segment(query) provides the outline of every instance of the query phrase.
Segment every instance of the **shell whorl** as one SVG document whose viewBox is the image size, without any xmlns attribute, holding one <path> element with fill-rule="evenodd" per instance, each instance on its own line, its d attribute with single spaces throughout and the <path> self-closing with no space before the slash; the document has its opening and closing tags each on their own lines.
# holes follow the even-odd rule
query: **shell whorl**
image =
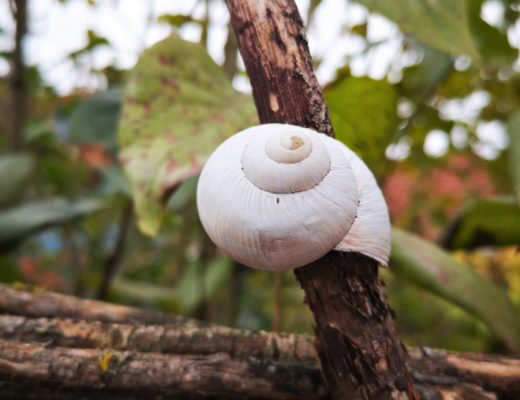
<svg viewBox="0 0 520 400">
<path fill-rule="evenodd" d="M 370 171 L 352 152 L 338 141 L 308 129 L 290 125 L 266 124 L 249 128 L 236 134 L 221 144 L 208 160 L 200 176 L 197 192 L 197 203 L 201 221 L 211 239 L 224 251 L 239 262 L 259 269 L 282 270 L 302 266 L 319 258 L 334 248 L 343 251 L 359 251 L 385 263 L 388 255 L 380 254 L 378 249 L 374 255 L 355 246 L 358 240 L 368 246 L 378 245 L 374 226 L 366 232 L 357 222 L 360 217 L 357 208 L 362 206 L 370 212 L 376 211 L 384 217 L 378 220 L 378 224 L 389 220 L 384 201 Z M 367 185 L 359 183 L 356 174 L 365 182 L 367 174 L 374 182 Z M 369 193 L 368 203 L 363 200 L 362 193 Z M 377 205 L 370 203 L 376 197 Z M 367 232 L 374 237 L 366 237 Z"/>
<path fill-rule="evenodd" d="M 308 129 L 298 127 L 288 129 L 286 125 L 271 124 L 271 133 L 253 136 L 245 149 L 241 160 L 244 174 L 249 181 L 261 189 L 271 193 L 281 194 L 301 192 L 308 190 L 319 184 L 330 171 L 330 156 L 324 144 L 316 134 Z"/>
</svg>

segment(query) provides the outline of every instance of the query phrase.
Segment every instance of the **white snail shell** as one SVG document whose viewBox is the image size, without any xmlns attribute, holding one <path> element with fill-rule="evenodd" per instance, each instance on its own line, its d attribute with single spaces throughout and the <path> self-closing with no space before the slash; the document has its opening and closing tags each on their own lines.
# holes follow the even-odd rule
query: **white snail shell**
<svg viewBox="0 0 520 400">
<path fill-rule="evenodd" d="M 357 156 L 339 141 L 309 129 L 291 125 L 277 124 L 266 124 L 251 127 L 236 134 L 221 144 L 209 158 L 200 175 L 197 191 L 197 202 L 200 219 L 207 233 L 217 246 L 237 261 L 255 268 L 269 270 L 284 270 L 302 266 L 318 259 L 331 250 L 360 252 L 386 265 L 390 249 L 390 226 L 386 203 L 371 172 Z"/>
</svg>

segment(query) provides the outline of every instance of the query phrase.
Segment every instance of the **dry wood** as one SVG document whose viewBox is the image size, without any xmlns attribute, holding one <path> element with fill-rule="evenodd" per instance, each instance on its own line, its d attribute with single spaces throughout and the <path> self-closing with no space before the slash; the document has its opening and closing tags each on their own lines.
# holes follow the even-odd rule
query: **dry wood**
<svg viewBox="0 0 520 400">
<path fill-rule="evenodd" d="M 472 382 L 496 394 L 501 400 L 514 399 L 520 399 L 520 359 L 516 358 L 485 354 L 458 353 L 435 349 L 410 349 L 411 358 L 410 363 L 412 370 L 424 375 L 443 377 L 449 376 L 461 382 Z"/>
<path fill-rule="evenodd" d="M 296 269 L 295 273 L 306 294 L 306 301 L 313 312 L 316 323 L 316 345 L 321 362 L 322 370 L 330 395 L 337 399 L 366 399 L 415 398 L 412 382 L 406 367 L 406 354 L 393 326 L 392 313 L 381 293 L 377 276 L 377 262 L 355 253 L 345 254 L 332 252 L 321 259 L 309 265 Z M 333 131 L 321 90 L 314 73 L 302 21 L 293 0 L 273 0 L 269 2 L 253 0 L 227 0 L 231 21 L 251 83 L 258 114 L 262 123 L 288 123 L 311 128 L 319 132 L 333 136 Z"/>
<path fill-rule="evenodd" d="M 166 355 L 158 353 L 121 352 L 110 349 L 95 349 L 55 347 L 51 348 L 41 344 L 0 340 L 0 388 L 4 397 L 21 399 L 36 398 L 43 399 L 46 392 L 49 398 L 75 399 L 80 398 L 97 398 L 101 395 L 110 398 L 128 398 L 132 396 L 159 395 L 163 398 L 194 397 L 268 399 L 327 399 L 318 366 L 314 364 L 279 362 L 251 357 L 247 359 L 234 358 L 222 352 L 209 355 Z M 415 383 L 423 399 L 470 400 L 491 400 L 497 398 L 493 393 L 483 390 L 479 386 L 462 382 L 450 377 L 422 375 Z"/>
<path fill-rule="evenodd" d="M 207 323 L 182 317 L 149 310 L 140 310 L 135 308 L 98 301 L 92 300 L 82 300 L 72 296 L 62 295 L 50 292 L 46 292 L 39 288 L 29 288 L 31 291 L 17 290 L 16 287 L 23 289 L 24 285 L 20 284 L 15 287 L 0 284 L 0 313 L 5 313 L 35 317 L 51 317 L 79 319 L 89 321 L 100 321 L 120 323 L 141 324 L 166 324 L 200 326 L 207 326 Z"/>
<path fill-rule="evenodd" d="M 22 316 L 0 315 L 0 338 L 15 340 L 22 342 L 39 342 L 52 346 L 86 348 L 109 348 L 120 351 L 154 352 L 166 354 L 194 354 L 201 355 L 219 353 L 225 353 L 233 357 L 254 358 L 317 364 L 317 359 L 311 338 L 306 336 L 260 331 L 250 331 L 218 326 L 202 328 L 188 324 L 184 326 L 172 325 L 144 325 L 113 323 L 94 321 L 89 322 L 55 318 L 29 318 Z"/>
<path fill-rule="evenodd" d="M 65 361 L 79 354 L 85 355 L 83 367 L 92 372 L 100 368 L 101 355 L 120 357 L 122 353 L 129 359 L 138 358 L 143 369 L 153 371 L 165 362 L 170 353 L 179 364 L 205 369 L 204 361 L 190 363 L 216 354 L 225 355 L 232 364 L 222 361 L 225 368 L 214 373 L 216 388 L 206 382 L 206 394 L 224 398 L 247 395 L 218 375 L 243 362 L 263 365 L 266 369 L 283 368 L 289 383 L 296 376 L 308 382 L 318 379 L 318 384 L 313 387 L 316 391 L 311 394 L 306 386 L 295 386 L 293 394 L 301 398 L 320 398 L 322 390 L 315 350 L 309 337 L 269 332 L 252 332 L 218 326 L 201 327 L 197 321 L 183 319 L 184 325 L 176 324 L 146 324 L 148 317 L 145 311 L 96 301 L 82 300 L 69 296 L 38 291 L 21 291 L 0 284 L 0 303 L 5 314 L 0 316 L 0 337 L 5 348 L 21 352 L 17 355 L 5 356 L 0 347 L 0 359 L 5 371 L 0 374 L 0 389 L 5 398 L 57 398 L 71 399 L 82 398 L 95 398 L 110 391 L 115 399 L 129 397 L 136 389 L 141 393 L 158 391 L 163 395 L 176 390 L 177 386 L 155 388 L 155 377 L 148 379 L 149 389 L 143 384 L 137 389 L 131 380 L 125 382 L 123 377 L 118 378 L 119 384 L 108 387 L 104 385 L 105 374 L 96 375 L 101 381 L 89 388 L 93 381 L 77 382 L 78 376 L 74 376 L 75 384 L 64 381 L 58 385 L 50 374 L 30 384 L 31 390 L 18 384 L 32 378 L 30 364 L 39 365 L 39 352 L 46 350 L 49 371 L 62 370 Z M 497 394 L 502 399 L 520 399 L 520 360 L 499 356 L 467 354 L 428 349 L 410 349 L 410 364 L 415 385 L 422 399 L 494 399 Z M 39 312 L 47 314 L 49 309 L 37 305 L 48 301 L 52 309 L 65 313 L 54 318 L 30 318 Z M 186 389 L 191 399 L 203 394 L 191 386 Z M 111 374 L 131 374 L 125 369 L 111 369 Z M 67 319 L 73 306 L 77 308 L 74 319 Z M 93 313 L 93 309 L 114 310 L 119 312 Z M 168 320 L 165 315 L 158 313 L 154 318 L 160 321 Z M 244 370 L 241 380 L 250 379 L 249 370 Z M 129 323 L 121 323 L 122 316 L 132 316 Z M 26 348 L 21 341 L 33 343 Z M 185 370 L 180 368 L 175 374 L 183 374 Z M 87 354 L 76 351 L 91 349 Z M 96 351 L 99 358 L 91 357 Z M 23 388 L 24 396 L 18 393 Z M 280 393 L 275 391 L 273 397 Z"/>
<path fill-rule="evenodd" d="M 178 355 L 153 353 L 121 352 L 112 350 L 65 348 L 61 347 L 47 348 L 41 344 L 0 340 L 0 381 L 9 381 L 39 383 L 77 389 L 98 389 L 101 393 L 108 391 L 139 393 L 147 396 L 156 395 L 171 395 L 177 393 L 191 393 L 200 395 L 276 399 L 310 399 L 323 398 L 325 393 L 321 384 L 319 370 L 312 366 L 291 365 L 254 359 L 235 359 L 224 353 L 218 353 L 210 355 Z"/>
</svg>

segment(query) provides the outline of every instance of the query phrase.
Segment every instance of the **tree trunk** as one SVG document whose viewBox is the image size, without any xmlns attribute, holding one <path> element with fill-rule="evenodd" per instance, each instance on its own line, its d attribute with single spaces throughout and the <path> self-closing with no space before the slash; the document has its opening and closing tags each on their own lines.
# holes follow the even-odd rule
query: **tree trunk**
<svg viewBox="0 0 520 400">
<path fill-rule="evenodd" d="M 406 353 L 395 332 L 392 319 L 392 312 L 380 290 L 380 283 L 377 277 L 377 262 L 359 254 L 331 252 L 320 260 L 295 270 L 295 274 L 306 294 L 306 301 L 313 312 L 316 323 L 316 345 L 329 392 L 336 399 L 371 399 L 416 398 L 406 366 Z M 261 123 L 287 123 L 308 127 L 333 137 L 333 131 L 320 87 L 314 74 L 303 25 L 296 6 L 293 0 L 273 0 L 268 2 L 253 0 L 227 0 L 231 21 L 253 90 L 253 95 Z"/>
</svg>

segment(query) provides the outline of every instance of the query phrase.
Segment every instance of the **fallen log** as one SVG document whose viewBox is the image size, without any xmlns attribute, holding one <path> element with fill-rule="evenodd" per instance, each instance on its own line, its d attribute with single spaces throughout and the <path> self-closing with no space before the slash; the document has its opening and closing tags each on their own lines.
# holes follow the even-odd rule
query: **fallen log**
<svg viewBox="0 0 520 400">
<path fill-rule="evenodd" d="M 269 332 L 255 332 L 212 325 L 156 313 L 152 321 L 175 321 L 169 324 L 150 324 L 147 311 L 96 301 L 78 299 L 70 296 L 34 290 L 22 291 L 0 284 L 0 389 L 3 394 L 11 393 L 12 398 L 30 398 L 33 389 L 40 392 L 43 400 L 45 393 L 55 393 L 58 398 L 87 398 L 112 392 L 114 399 L 154 393 L 165 396 L 183 393 L 191 398 L 210 396 L 214 398 L 326 398 L 315 350 L 310 337 Z M 409 348 L 409 364 L 416 388 L 423 399 L 520 399 L 520 359 L 494 355 L 460 353 L 426 348 Z M 118 313 L 92 312 L 114 307 Z M 15 393 L 22 388 L 28 397 L 16 397 Z M 49 310 L 56 310 L 57 316 L 49 319 Z M 70 318 L 72 306 L 76 307 L 75 318 Z M 32 385 L 23 385 L 28 380 Z"/>
</svg>

